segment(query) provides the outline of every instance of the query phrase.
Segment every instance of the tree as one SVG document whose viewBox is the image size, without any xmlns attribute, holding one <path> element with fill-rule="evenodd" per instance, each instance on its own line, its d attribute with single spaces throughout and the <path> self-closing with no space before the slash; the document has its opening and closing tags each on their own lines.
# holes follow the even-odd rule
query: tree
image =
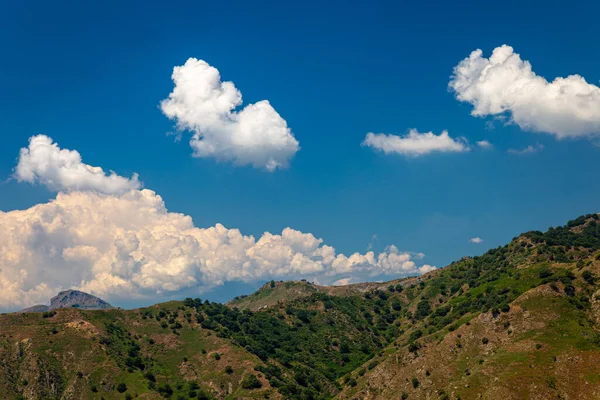
<svg viewBox="0 0 600 400">
<path fill-rule="evenodd" d="M 340 352 L 343 353 L 350 353 L 350 348 L 348 344 L 348 343 L 345 342 L 341 344 L 340 348 Z"/>
<path fill-rule="evenodd" d="M 242 380 L 241 385 L 244 389 L 257 389 L 262 387 L 262 384 L 254 374 L 249 374 L 251 375 L 248 375 Z"/>
<path fill-rule="evenodd" d="M 125 393 L 123 392 L 127 391 L 127 387 L 125 383 L 119 383 L 117 387 L 117 391 L 120 393 Z"/>
<path fill-rule="evenodd" d="M 413 377 L 412 380 L 412 384 L 415 389 L 419 387 L 420 383 L 418 379 L 415 377 Z"/>
<path fill-rule="evenodd" d="M 595 278 L 592 272 L 588 270 L 587 270 L 583 272 L 581 276 L 588 284 L 592 285 L 594 284 L 596 279 Z"/>
</svg>

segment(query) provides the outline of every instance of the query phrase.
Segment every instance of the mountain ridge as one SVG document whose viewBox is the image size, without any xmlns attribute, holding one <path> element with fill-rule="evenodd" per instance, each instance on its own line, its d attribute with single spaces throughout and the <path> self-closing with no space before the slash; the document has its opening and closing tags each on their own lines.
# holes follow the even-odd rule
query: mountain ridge
<svg viewBox="0 0 600 400">
<path fill-rule="evenodd" d="M 55 310 L 61 308 L 78 308 L 84 310 L 105 310 L 114 308 L 110 304 L 99 298 L 88 293 L 77 290 L 70 289 L 59 292 L 57 295 L 51 298 L 49 306 L 43 305 L 36 305 L 24 309 L 18 312 L 45 312 Z"/>
<path fill-rule="evenodd" d="M 506 245 L 491 249 L 481 256 L 463 258 L 443 268 L 417 277 L 337 287 L 322 287 L 306 282 L 268 282 L 252 295 L 222 304 L 190 298 L 133 310 L 112 309 L 100 311 L 60 308 L 50 313 L 21 313 L 0 315 L 0 391 L 10 398 L 113 399 L 136 397 L 151 399 L 171 398 L 236 399 L 445 399 L 600 398 L 600 227 L 598 214 L 589 214 L 568 222 L 565 226 L 521 234 Z"/>
</svg>

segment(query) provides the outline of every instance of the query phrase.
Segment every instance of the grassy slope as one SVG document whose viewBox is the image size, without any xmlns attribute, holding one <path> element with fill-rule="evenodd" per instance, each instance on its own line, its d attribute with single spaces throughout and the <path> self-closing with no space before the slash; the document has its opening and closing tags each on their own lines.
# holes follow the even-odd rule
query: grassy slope
<svg viewBox="0 0 600 400">
<path fill-rule="evenodd" d="M 221 398 L 252 398 L 270 393 L 268 382 L 264 381 L 263 389 L 251 392 L 240 387 L 243 376 L 254 372 L 254 367 L 261 364 L 257 357 L 208 330 L 200 329 L 194 319 L 188 322 L 181 302 L 173 302 L 140 310 L 126 311 L 82 311 L 74 309 L 61 309 L 51 318 L 43 318 L 42 313 L 9 314 L 0 316 L 0 356 L 2 368 L 0 374 L 0 392 L 9 393 L 8 398 L 50 398 L 113 399 L 123 399 L 128 394 L 149 399 L 162 397 L 157 390 L 169 383 L 173 392 L 171 398 L 190 398 L 190 392 Z M 182 324 L 180 329 L 163 328 L 161 324 L 176 315 L 174 322 Z M 138 356 L 144 365 L 143 369 L 127 366 Z M 119 394 L 117 387 L 121 383 L 126 383 L 127 391 Z M 167 316 L 157 322 L 156 317 L 161 310 Z M 107 326 L 118 327 L 114 333 L 107 332 Z M 143 375 L 153 373 L 155 383 Z M 232 366 L 232 373 L 225 373 L 226 366 Z M 130 358 L 132 349 L 138 348 L 137 354 Z M 195 383 L 200 388 L 193 391 Z"/>
<path fill-rule="evenodd" d="M 246 310 L 257 311 L 280 306 L 285 303 L 300 299 L 306 298 L 318 293 L 334 296 L 360 296 L 367 292 L 386 288 L 390 285 L 400 284 L 405 285 L 415 283 L 418 278 L 406 278 L 383 283 L 373 282 L 346 285 L 340 286 L 321 286 L 305 281 L 271 281 L 252 294 L 245 296 L 238 296 L 227 303 L 228 307 Z"/>
<path fill-rule="evenodd" d="M 439 288 L 452 286 L 453 277 L 469 280 L 458 272 L 473 268 L 473 260 L 462 260 L 429 280 L 420 297 L 430 299 L 433 310 L 450 305 L 452 310 L 469 299 L 493 297 L 501 293 L 509 297 L 483 313 L 471 310 L 441 329 L 426 329 L 435 317 L 435 312 L 412 326 L 377 358 L 377 366 L 363 375 L 355 372 L 356 385 L 345 388 L 338 398 L 367 399 L 388 399 L 405 397 L 411 399 L 439 398 L 444 399 L 520 399 L 524 398 L 539 399 L 560 398 L 579 399 L 600 398 L 600 352 L 598 288 L 594 278 L 600 275 L 598 241 L 571 246 L 567 243 L 580 244 L 582 229 L 590 224 L 572 226 L 568 231 L 578 236 L 556 239 L 554 233 L 540 239 L 539 232 L 523 235 L 501 250 L 501 256 L 491 260 L 486 254 L 479 278 L 453 295 Z M 424 336 L 413 341 L 418 346 L 409 349 L 407 336 L 419 328 Z M 509 268 L 498 272 L 499 260 L 507 261 Z M 599 237 L 597 225 L 591 219 L 595 237 Z M 519 295 L 514 301 L 509 298 Z"/>
<path fill-rule="evenodd" d="M 143 398 L 238 398 L 359 399 L 438 398 L 443 399 L 508 398 L 600 398 L 600 360 L 598 326 L 600 307 L 596 278 L 600 273 L 600 229 L 595 215 L 571 221 L 567 227 L 545 232 L 529 232 L 503 247 L 474 258 L 466 258 L 420 278 L 328 288 L 301 282 L 267 284 L 254 295 L 232 301 L 227 306 L 190 299 L 183 302 L 172 302 L 138 310 L 86 311 L 67 309 L 45 317 L 39 313 L 0 315 L 0 393 L 8 393 L 7 398 L 123 399 L 128 395 Z M 244 388 L 241 381 L 251 375 L 258 377 L 260 388 Z M 128 388 L 121 394 L 116 388 L 123 382 Z"/>
</svg>

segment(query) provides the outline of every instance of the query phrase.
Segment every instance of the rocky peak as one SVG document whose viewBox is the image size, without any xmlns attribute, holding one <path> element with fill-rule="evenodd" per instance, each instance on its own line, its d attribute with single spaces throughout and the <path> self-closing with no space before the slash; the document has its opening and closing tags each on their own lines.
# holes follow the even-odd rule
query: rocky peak
<svg viewBox="0 0 600 400">
<path fill-rule="evenodd" d="M 50 310 L 60 308 L 76 308 L 89 310 L 96 309 L 109 309 L 113 308 L 110 304 L 97 297 L 81 291 L 73 290 L 67 290 L 59 293 L 51 299 Z"/>
</svg>

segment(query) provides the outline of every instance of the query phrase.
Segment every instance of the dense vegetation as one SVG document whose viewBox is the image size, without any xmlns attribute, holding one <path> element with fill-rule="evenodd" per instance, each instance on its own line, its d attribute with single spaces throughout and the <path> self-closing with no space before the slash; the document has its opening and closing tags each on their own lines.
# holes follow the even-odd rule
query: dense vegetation
<svg viewBox="0 0 600 400">
<path fill-rule="evenodd" d="M 376 297 L 369 295 L 365 298 L 356 297 L 344 298 L 318 294 L 308 299 L 297 301 L 274 313 L 243 311 L 232 309 L 217 303 L 203 302 L 198 299 L 186 299 L 183 305 L 195 311 L 195 317 L 203 328 L 215 331 L 219 337 L 230 338 L 236 344 L 259 357 L 266 364 L 258 369 L 280 393 L 290 398 L 329 398 L 336 392 L 339 384 L 336 380 L 357 368 L 397 335 L 397 327 L 390 324 L 401 314 L 394 309 L 385 292 L 380 292 Z"/>
</svg>

